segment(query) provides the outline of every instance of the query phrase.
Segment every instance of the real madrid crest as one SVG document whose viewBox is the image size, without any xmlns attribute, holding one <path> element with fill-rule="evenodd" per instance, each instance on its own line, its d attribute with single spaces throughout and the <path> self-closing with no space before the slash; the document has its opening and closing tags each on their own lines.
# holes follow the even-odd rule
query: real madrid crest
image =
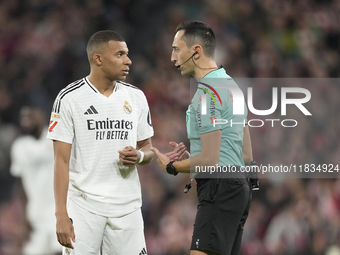
<svg viewBox="0 0 340 255">
<path fill-rule="evenodd" d="M 123 108 L 124 110 L 127 114 L 131 114 L 132 110 L 132 108 L 128 101 L 125 101 L 124 104 Z"/>
</svg>

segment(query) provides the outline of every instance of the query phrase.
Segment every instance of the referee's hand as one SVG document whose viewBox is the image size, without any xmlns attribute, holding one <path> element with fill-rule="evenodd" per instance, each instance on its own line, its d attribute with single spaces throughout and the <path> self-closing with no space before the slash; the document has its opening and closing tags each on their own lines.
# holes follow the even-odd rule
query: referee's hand
<svg viewBox="0 0 340 255">
<path fill-rule="evenodd" d="M 186 146 L 181 141 L 178 145 L 176 142 L 172 141 L 168 144 L 173 147 L 173 151 L 169 152 L 165 154 L 170 160 L 171 161 L 181 161 L 186 159 L 190 157 L 190 153 L 187 150 Z"/>
<path fill-rule="evenodd" d="M 70 219 L 66 213 L 65 215 L 58 217 L 57 218 L 56 230 L 58 242 L 63 246 L 67 247 L 68 248 L 74 249 L 74 248 L 71 241 L 76 242 L 75 237 L 74 228 L 72 223 Z"/>
</svg>

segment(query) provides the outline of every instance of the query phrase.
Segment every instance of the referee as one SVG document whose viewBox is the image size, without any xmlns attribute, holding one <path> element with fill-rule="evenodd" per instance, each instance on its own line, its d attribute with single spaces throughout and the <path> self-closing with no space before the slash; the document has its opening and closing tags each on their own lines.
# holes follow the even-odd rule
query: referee
<svg viewBox="0 0 340 255">
<path fill-rule="evenodd" d="M 215 37 L 211 28 L 203 22 L 191 20 L 182 22 L 176 29 L 176 33 L 172 46 L 172 54 L 171 59 L 183 75 L 194 77 L 198 84 L 198 88 L 187 110 L 187 130 L 190 141 L 191 157 L 184 159 L 188 153 L 183 152 L 183 144 L 178 145 L 172 153 L 162 154 L 155 148 L 151 149 L 157 154 L 159 167 L 165 172 L 175 175 L 179 173 L 193 173 L 198 166 L 207 168 L 213 166 L 231 166 L 239 170 L 245 163 L 249 165 L 252 158 L 251 142 L 248 127 L 246 123 L 247 111 L 245 110 L 243 115 L 233 115 L 233 93 L 228 89 L 217 86 L 226 81 L 232 86 L 239 87 L 227 73 L 223 67 L 218 67 L 214 58 L 215 44 Z M 221 176 L 209 175 L 209 179 L 201 173 L 194 175 L 197 183 L 197 191 L 199 203 L 195 221 L 191 246 L 191 255 L 209 254 L 234 255 L 239 254 L 244 225 L 248 215 L 252 193 L 252 189 L 247 177 L 244 173 L 225 173 Z M 226 124 L 213 124 L 215 119 L 233 120 L 234 123 L 245 123 L 236 125 Z M 202 105 L 206 99 L 206 111 Z M 173 158 L 179 158 L 179 161 L 173 161 Z"/>
</svg>

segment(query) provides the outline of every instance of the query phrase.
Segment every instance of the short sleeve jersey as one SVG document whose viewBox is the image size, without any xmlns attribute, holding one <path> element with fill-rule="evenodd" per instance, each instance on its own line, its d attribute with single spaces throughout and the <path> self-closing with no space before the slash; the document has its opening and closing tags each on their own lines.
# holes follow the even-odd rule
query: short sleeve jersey
<svg viewBox="0 0 340 255">
<path fill-rule="evenodd" d="M 201 144 L 200 135 L 217 130 L 222 130 L 222 139 L 221 141 L 219 166 L 242 166 L 244 165 L 242 153 L 243 137 L 243 131 L 244 127 L 247 123 L 247 108 L 244 102 L 243 93 L 242 95 L 244 106 L 244 114 L 240 115 L 233 115 L 233 93 L 227 88 L 223 87 L 219 87 L 216 85 L 226 83 L 230 86 L 238 86 L 234 80 L 226 73 L 225 69 L 221 68 L 207 74 L 198 84 L 197 90 L 189 106 L 186 115 L 187 121 L 187 129 L 188 137 L 190 140 L 190 146 L 191 156 L 195 156 L 201 152 Z M 206 109 L 202 109 L 202 103 L 205 99 L 206 101 Z"/>
<path fill-rule="evenodd" d="M 124 82 L 117 81 L 113 93 L 108 97 L 101 94 L 86 77 L 69 85 L 59 93 L 53 106 L 47 138 L 72 144 L 71 155 L 69 167 L 69 195 L 74 202 L 92 212 L 109 217 L 118 217 L 134 211 L 141 207 L 141 192 L 140 183 L 136 167 L 126 167 L 120 164 L 118 151 L 127 146 L 136 147 L 137 141 L 144 140 L 153 136 L 153 130 L 149 108 L 144 93 L 136 87 Z"/>
</svg>

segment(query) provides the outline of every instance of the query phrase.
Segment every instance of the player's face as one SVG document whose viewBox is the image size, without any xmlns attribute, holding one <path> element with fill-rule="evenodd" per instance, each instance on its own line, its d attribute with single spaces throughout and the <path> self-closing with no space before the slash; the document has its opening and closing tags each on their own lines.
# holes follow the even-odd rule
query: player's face
<svg viewBox="0 0 340 255">
<path fill-rule="evenodd" d="M 184 75 L 192 75 L 193 73 L 194 67 L 192 61 L 189 60 L 188 62 L 184 63 L 193 54 L 191 49 L 187 47 L 187 45 L 185 41 L 181 40 L 182 35 L 184 34 L 184 30 L 179 30 L 176 34 L 173 41 L 172 48 L 171 61 L 175 63 L 176 66 L 181 65 L 182 66 L 178 69 L 181 70 L 181 74 Z"/>
<path fill-rule="evenodd" d="M 129 74 L 129 67 L 132 63 L 128 55 L 128 49 L 126 43 L 124 42 L 115 41 L 111 40 L 107 44 L 101 57 L 102 63 L 102 70 L 104 74 L 108 79 L 112 81 L 121 80 L 125 80 L 127 75 Z"/>
</svg>

